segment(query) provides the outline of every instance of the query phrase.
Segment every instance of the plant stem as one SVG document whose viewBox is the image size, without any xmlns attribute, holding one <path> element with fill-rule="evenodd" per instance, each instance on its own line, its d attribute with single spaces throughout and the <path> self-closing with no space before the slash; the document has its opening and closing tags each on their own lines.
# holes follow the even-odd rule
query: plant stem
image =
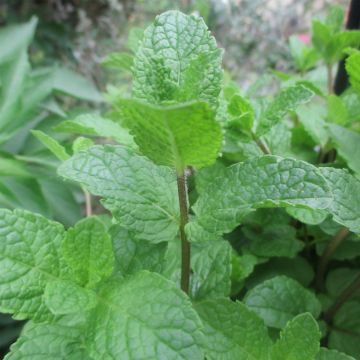
<svg viewBox="0 0 360 360">
<path fill-rule="evenodd" d="M 260 138 L 256 137 L 256 135 L 252 132 L 251 134 L 253 139 L 259 147 L 263 153 L 267 155 L 271 154 L 271 152 L 269 148 L 265 142 L 266 141 L 261 140 Z"/>
<path fill-rule="evenodd" d="M 360 275 L 358 275 L 352 283 L 347 287 L 346 287 L 336 300 L 334 304 L 325 312 L 324 317 L 323 317 L 326 322 L 330 323 L 337 312 L 346 301 L 350 299 L 355 292 L 359 289 L 360 289 Z"/>
<path fill-rule="evenodd" d="M 324 277 L 326 270 L 328 264 L 333 254 L 339 246 L 349 233 L 349 230 L 344 227 L 340 229 L 330 241 L 325 250 L 321 256 L 318 267 L 316 281 L 316 286 L 319 291 L 324 290 Z"/>
<path fill-rule="evenodd" d="M 180 224 L 179 231 L 180 229 L 181 249 L 182 252 L 181 257 L 181 288 L 185 293 L 189 294 L 190 272 L 190 244 L 187 240 L 185 230 L 185 226 L 188 221 L 187 193 L 186 176 L 184 172 L 177 175 L 177 182 L 179 202 L 180 212 Z"/>
<path fill-rule="evenodd" d="M 92 215 L 92 204 L 91 195 L 88 191 L 84 189 L 83 191 L 85 196 L 85 201 L 86 217 L 88 217 Z"/>
<path fill-rule="evenodd" d="M 326 65 L 327 71 L 327 81 L 328 93 L 331 94 L 333 93 L 333 78 L 332 65 L 328 64 Z"/>
</svg>

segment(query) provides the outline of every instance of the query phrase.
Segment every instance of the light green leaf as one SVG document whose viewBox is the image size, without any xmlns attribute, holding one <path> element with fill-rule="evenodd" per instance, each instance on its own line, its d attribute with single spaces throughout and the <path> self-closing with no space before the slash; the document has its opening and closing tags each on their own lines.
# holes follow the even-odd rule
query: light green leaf
<svg viewBox="0 0 360 360">
<path fill-rule="evenodd" d="M 196 172 L 195 177 L 195 182 L 196 192 L 199 194 L 203 193 L 206 189 L 208 185 L 212 182 L 214 178 L 223 176 L 224 175 L 226 171 L 226 167 L 221 162 L 217 161 L 213 165 L 203 168 Z"/>
<path fill-rule="evenodd" d="M 323 210 L 301 209 L 303 208 L 286 208 L 287 213 L 296 219 L 300 221 L 305 224 L 312 225 L 317 225 L 323 222 L 327 216 L 328 215 L 327 211 Z"/>
<path fill-rule="evenodd" d="M 106 67 L 115 69 L 120 70 L 124 70 L 128 72 L 131 72 L 131 68 L 133 64 L 133 56 L 127 53 L 123 52 L 117 52 L 109 54 L 102 62 L 102 65 Z"/>
<path fill-rule="evenodd" d="M 68 270 L 59 252 L 60 243 L 64 235 L 64 230 L 61 224 L 49 220 L 41 216 L 22 210 L 11 211 L 0 208 L 0 308 L 3 313 L 12 313 L 15 319 L 26 319 L 43 320 L 51 316 L 44 302 L 43 295 L 47 283 L 56 279 L 67 278 Z"/>
<path fill-rule="evenodd" d="M 26 325 L 20 337 L 15 344 L 12 345 L 10 353 L 6 355 L 5 360 L 43 360 L 47 359 L 56 360 L 92 360 L 87 354 L 84 347 L 84 338 L 85 330 L 83 326 L 72 319 L 63 318 L 53 323 L 47 323 L 37 324 L 30 322 Z"/>
<path fill-rule="evenodd" d="M 235 94 L 231 99 L 227 107 L 228 113 L 233 117 L 227 125 L 233 128 L 239 128 L 239 130 L 246 130 L 248 131 L 252 129 L 254 121 L 255 113 L 254 115 L 254 110 L 251 104 L 245 99 L 239 95 Z"/>
<path fill-rule="evenodd" d="M 206 358 L 212 360 L 269 360 L 271 341 L 267 334 L 267 330 L 262 320 L 253 312 L 248 309 L 243 303 L 235 302 L 225 299 L 203 301 L 194 306 L 199 314 L 204 324 L 204 333 L 206 337 L 205 350 Z"/>
<path fill-rule="evenodd" d="M 128 130 L 123 128 L 118 124 L 113 121 L 96 114 L 85 114 L 77 116 L 74 120 L 68 120 L 61 123 L 53 129 L 60 132 L 73 133 L 87 135 L 93 135 L 113 139 L 119 143 L 123 145 L 128 146 L 132 148 L 137 148 L 132 137 L 129 133 Z"/>
<path fill-rule="evenodd" d="M 342 306 L 336 314 L 333 321 L 334 326 L 329 336 L 329 348 L 338 350 L 352 356 L 357 360 L 360 356 L 359 340 L 360 334 L 360 301 L 349 301 L 342 305 Z"/>
<path fill-rule="evenodd" d="M 289 42 L 290 52 L 295 64 L 296 68 L 302 72 L 308 70 L 314 66 L 318 60 L 318 55 L 313 47 L 309 47 L 300 40 L 297 35 L 293 35 L 289 37 Z"/>
<path fill-rule="evenodd" d="M 83 137 L 79 137 L 75 139 L 72 145 L 73 153 L 76 153 L 83 150 L 87 150 L 89 148 L 94 145 L 94 143 L 91 139 Z"/>
<path fill-rule="evenodd" d="M 0 162 L 0 176 L 12 176 L 24 178 L 33 178 L 33 174 L 31 174 L 25 165 L 26 164 L 22 161 L 17 160 L 14 158 L 8 157 L 4 157 L 3 153 L 2 155 L 1 153 Z"/>
<path fill-rule="evenodd" d="M 349 76 L 350 83 L 351 85 L 360 96 L 360 53 L 359 51 L 354 53 L 346 59 L 346 70 Z"/>
<path fill-rule="evenodd" d="M 216 122 L 214 112 L 209 109 L 206 103 L 190 103 L 165 107 L 157 107 L 129 99 L 121 99 L 116 102 L 116 106 L 121 120 L 125 126 L 129 128 L 134 135 L 136 141 L 142 153 L 158 164 L 172 166 L 181 172 L 186 166 L 203 167 L 209 165 L 214 162 L 219 152 L 222 139 L 220 125 Z"/>
<path fill-rule="evenodd" d="M 308 312 L 297 316 L 287 323 L 285 328 L 281 331 L 279 340 L 274 345 L 272 352 L 272 360 L 313 360 L 320 348 L 320 332 L 316 321 Z"/>
<path fill-rule="evenodd" d="M 68 230 L 61 246 L 61 250 L 66 261 L 73 271 L 75 277 L 80 285 L 91 288 L 111 275 L 114 267 L 114 258 L 111 239 L 104 224 L 97 217 L 89 217 L 80 221 L 72 228 Z"/>
<path fill-rule="evenodd" d="M 181 360 L 185 359 L 202 360 L 204 356 L 200 347 L 204 340 L 201 331 L 201 323 L 188 298 L 175 284 L 159 275 L 145 271 L 141 271 L 134 275 L 128 276 L 121 282 L 116 281 L 110 282 L 100 290 L 98 306 L 92 311 L 89 324 L 89 333 L 88 344 L 91 356 L 96 359 L 119 359 L 126 360 L 149 359 L 168 359 Z"/>
<path fill-rule="evenodd" d="M 339 352 L 336 350 L 332 350 L 325 348 L 321 348 L 318 354 L 317 355 L 316 360 L 355 360 L 354 358 L 343 353 Z"/>
<path fill-rule="evenodd" d="M 179 207 L 178 202 L 175 173 L 167 167 L 158 167 L 146 158 L 138 155 L 129 149 L 118 146 L 104 145 L 106 146 L 95 146 L 84 152 L 78 153 L 59 167 L 59 174 L 69 179 L 79 182 L 95 195 L 104 197 L 103 202 L 104 206 L 110 210 L 122 226 L 133 232 L 137 238 L 150 241 L 156 243 L 173 240 L 178 232 Z"/>
<path fill-rule="evenodd" d="M 226 169 L 225 176 L 216 178 L 199 197 L 193 208 L 199 223 L 209 231 L 222 232 L 229 232 L 240 222 L 244 215 L 255 208 L 280 206 L 284 207 L 291 206 L 315 209 L 324 209 L 328 207 L 332 199 L 327 183 L 317 168 L 305 162 L 273 156 L 264 156 L 251 159 L 245 162 L 236 164 Z"/>
<path fill-rule="evenodd" d="M 360 216 L 360 181 L 348 172 L 347 170 L 325 167 L 320 169 L 330 186 L 334 200 L 330 205 L 328 211 L 332 214 L 335 221 L 349 228 L 349 230 L 360 234 L 360 224 L 359 220 Z"/>
<path fill-rule="evenodd" d="M 61 161 L 64 161 L 70 158 L 70 155 L 67 153 L 65 148 L 56 140 L 50 136 L 39 130 L 31 130 L 31 133 L 45 146 Z"/>
<path fill-rule="evenodd" d="M 134 75 L 133 92 L 134 97 L 153 104 L 157 104 L 172 100 L 202 100 L 216 106 L 221 89 L 221 79 L 222 75 L 221 62 L 221 53 L 217 47 L 215 39 L 208 30 L 202 18 L 189 16 L 177 11 L 168 11 L 156 17 L 155 22 L 145 30 L 143 40 L 139 47 L 135 57 L 133 71 Z M 197 89 L 185 94 L 184 89 L 191 89 L 194 84 Z"/>
<path fill-rule="evenodd" d="M 95 307 L 97 302 L 96 293 L 90 290 L 80 287 L 69 281 L 58 280 L 50 282 L 46 285 L 44 296 L 46 305 L 54 315 L 60 315 L 80 313 Z"/>
<path fill-rule="evenodd" d="M 129 30 L 127 45 L 127 49 L 128 48 L 134 53 L 136 53 L 140 45 L 144 35 L 144 29 L 139 27 L 134 27 L 132 26 Z"/>
<path fill-rule="evenodd" d="M 275 125 L 280 122 L 289 111 L 294 111 L 299 105 L 304 104 L 311 100 L 314 94 L 311 90 L 306 87 L 302 85 L 296 85 L 283 89 L 275 98 L 266 109 L 264 113 L 261 115 L 260 122 L 256 130 L 257 137 L 266 133 Z"/>
<path fill-rule="evenodd" d="M 340 97 L 333 94 L 329 95 L 327 99 L 328 111 L 328 117 L 329 121 L 335 124 L 343 125 L 347 123 L 348 119 L 348 112 L 344 102 L 342 101 L 341 97 Z"/>
<path fill-rule="evenodd" d="M 358 174 L 360 175 L 360 134 L 337 125 L 331 124 L 333 125 L 329 125 L 329 130 L 331 137 L 335 143 L 340 156 L 344 158 L 348 164 L 348 166 Z"/>
<path fill-rule="evenodd" d="M 231 247 L 229 242 L 221 239 L 220 240 L 199 244 L 193 244 L 192 247 L 193 255 L 191 259 L 191 266 L 193 273 L 191 280 L 192 297 L 197 301 L 205 299 L 224 297 L 230 295 L 231 255 Z"/>
<path fill-rule="evenodd" d="M 339 6 L 331 6 L 328 14 L 325 20 L 325 23 L 328 27 L 332 33 L 337 33 L 341 31 L 343 26 L 344 20 L 344 10 L 342 6 L 338 5 Z"/>
<path fill-rule="evenodd" d="M 137 239 L 133 233 L 118 225 L 113 225 L 110 230 L 110 233 L 112 237 L 115 256 L 115 264 L 116 270 L 120 271 L 121 274 L 126 275 L 132 274 L 142 270 L 148 270 L 154 272 L 161 272 L 163 265 L 166 248 L 166 243 L 154 244 L 150 243 L 147 241 Z"/>
<path fill-rule="evenodd" d="M 306 312 L 310 312 L 316 319 L 319 315 L 321 310 L 321 305 L 315 295 L 294 280 L 285 276 L 277 276 L 260 284 L 255 287 L 248 292 L 244 300 L 245 304 L 262 318 L 267 326 L 281 329 L 285 326 L 287 322 L 297 315 Z"/>
<path fill-rule="evenodd" d="M 64 93 L 83 100 L 98 102 L 102 102 L 104 100 L 102 96 L 93 83 L 78 73 L 66 68 L 58 68 L 54 71 L 53 78 L 53 89 L 57 90 Z"/>
</svg>

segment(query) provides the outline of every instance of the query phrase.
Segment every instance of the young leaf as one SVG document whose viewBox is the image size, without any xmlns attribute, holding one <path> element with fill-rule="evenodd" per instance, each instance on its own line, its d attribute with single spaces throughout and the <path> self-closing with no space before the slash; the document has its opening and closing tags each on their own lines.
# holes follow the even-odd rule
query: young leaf
<svg viewBox="0 0 360 360">
<path fill-rule="evenodd" d="M 331 124 L 329 127 L 329 131 L 339 153 L 346 161 L 349 167 L 353 170 L 360 175 L 360 134 L 335 124 Z"/>
<path fill-rule="evenodd" d="M 352 54 L 346 60 L 346 70 L 349 76 L 350 83 L 351 85 L 360 96 L 360 53 L 359 51 Z"/>
<path fill-rule="evenodd" d="M 73 153 L 76 153 L 83 150 L 87 150 L 89 148 L 94 145 L 94 143 L 91 139 L 83 137 L 79 136 L 81 137 L 76 138 L 73 143 L 72 145 Z"/>
<path fill-rule="evenodd" d="M 148 103 L 157 104 L 170 100 L 183 101 L 185 96 L 187 101 L 192 100 L 202 100 L 216 107 L 218 98 L 221 88 L 221 53 L 218 49 L 215 40 L 211 35 L 202 19 L 194 16 L 189 16 L 177 11 L 168 11 L 156 17 L 155 22 L 145 30 L 143 40 L 135 56 L 133 70 L 134 77 L 133 90 L 133 96 Z M 184 94 L 183 89 L 191 89 L 191 94 Z M 190 83 L 195 85 L 197 90 L 193 91 Z"/>
<path fill-rule="evenodd" d="M 30 322 L 25 326 L 20 337 L 15 344 L 12 345 L 10 353 L 6 355 L 5 360 L 43 360 L 47 359 L 58 360 L 92 360 L 87 354 L 84 347 L 84 336 L 85 330 L 81 323 L 77 323 L 77 318 L 74 322 L 72 314 L 72 319 L 64 318 L 52 323 L 47 323 L 37 324 Z"/>
<path fill-rule="evenodd" d="M 73 282 L 60 280 L 52 281 L 47 284 L 44 295 L 45 303 L 54 315 L 60 315 L 80 313 L 96 306 L 97 300 L 96 293 L 90 290 L 85 289 L 74 284 Z"/>
<path fill-rule="evenodd" d="M 124 70 L 128 72 L 131 72 L 131 68 L 133 64 L 133 56 L 127 53 L 123 52 L 117 52 L 109 54 L 102 62 L 102 65 L 106 67 L 115 69 L 120 70 Z"/>
<path fill-rule="evenodd" d="M 115 257 L 115 269 L 125 276 L 126 275 L 133 274 L 141 270 L 147 270 L 160 273 L 162 269 L 166 247 L 166 243 L 154 244 L 150 243 L 147 241 L 137 239 L 133 233 L 118 225 L 113 225 L 110 229 L 110 234 L 112 238 Z"/>
<path fill-rule="evenodd" d="M 268 360 L 271 345 L 271 341 L 263 322 L 256 314 L 248 309 L 243 303 L 235 302 L 225 299 L 220 299 L 216 300 L 210 300 L 198 303 L 195 307 L 204 325 L 204 333 L 206 337 L 205 350 L 206 358 L 212 360 L 231 360 L 235 359 L 242 360 Z"/>
<path fill-rule="evenodd" d="M 68 274 L 68 269 L 59 253 L 60 243 L 64 235 L 64 230 L 63 226 L 38 215 L 22 210 L 11 211 L 4 209 L 0 209 L 0 264 L 1 268 L 0 279 L 0 308 L 2 312 L 13 314 L 14 319 L 26 319 L 43 320 L 51 316 L 44 302 L 43 295 L 47 283 L 56 279 L 66 278 Z"/>
<path fill-rule="evenodd" d="M 334 200 L 330 205 L 328 211 L 332 214 L 335 221 L 349 228 L 349 230 L 360 234 L 360 225 L 359 221 L 360 215 L 360 181 L 348 172 L 347 170 L 325 167 L 320 169 L 324 177 L 325 177 L 331 188 Z"/>
<path fill-rule="evenodd" d="M 281 329 L 285 326 L 287 322 L 297 315 L 306 312 L 310 312 L 316 319 L 319 315 L 321 310 L 321 304 L 313 294 L 302 286 L 296 281 L 285 276 L 277 276 L 258 285 L 248 292 L 244 300 L 245 304 L 262 318 L 267 326 Z"/>
<path fill-rule="evenodd" d="M 317 322 L 315 320 L 308 312 L 297 316 L 287 323 L 285 328 L 281 331 L 279 340 L 275 344 L 272 350 L 272 359 L 276 360 L 280 359 L 285 360 L 313 360 L 320 348 L 320 333 Z"/>
<path fill-rule="evenodd" d="M 128 146 L 132 148 L 137 148 L 132 137 L 129 133 L 128 130 L 123 128 L 115 122 L 96 114 L 84 114 L 78 116 L 73 120 L 69 120 L 62 122 L 54 128 L 55 131 L 80 134 L 87 135 L 94 135 L 98 136 L 112 139 L 125 146 Z"/>
<path fill-rule="evenodd" d="M 114 258 L 111 240 L 103 223 L 97 217 L 89 217 L 78 222 L 74 227 L 69 229 L 61 245 L 61 250 L 65 260 L 71 268 L 79 284 L 91 288 L 111 275 L 114 267 Z"/>
<path fill-rule="evenodd" d="M 32 134 L 45 146 L 61 161 L 64 161 L 70 158 L 70 156 L 67 152 L 65 148 L 55 139 L 51 137 L 43 132 L 39 130 L 31 130 Z"/>
<path fill-rule="evenodd" d="M 210 165 L 214 162 L 219 152 L 222 139 L 220 125 L 216 122 L 214 113 L 208 107 L 206 103 L 190 103 L 172 106 L 162 107 L 157 107 L 129 99 L 119 99 L 116 104 L 121 121 L 131 130 L 142 153 L 158 164 L 171 166 L 181 171 L 187 166 L 202 167 Z"/>
<path fill-rule="evenodd" d="M 314 94 L 311 90 L 306 87 L 302 85 L 295 85 L 282 90 L 275 98 L 270 104 L 262 115 L 261 114 L 260 122 L 256 130 L 256 133 L 258 137 L 266 133 L 275 125 L 280 122 L 285 115 L 290 111 L 294 111 L 299 105 L 304 104 L 311 100 Z"/>
<path fill-rule="evenodd" d="M 154 243 L 173 240 L 178 232 L 179 207 L 176 186 L 176 177 L 173 171 L 166 167 L 158 167 L 146 158 L 138 155 L 129 149 L 118 146 L 104 145 L 106 146 L 95 146 L 84 152 L 80 152 L 61 165 L 58 170 L 59 174 L 69 179 L 79 182 L 95 195 L 104 197 L 103 203 L 105 207 L 111 210 L 116 219 L 126 228 L 134 233 L 137 238 L 150 241 Z"/>
<path fill-rule="evenodd" d="M 296 67 L 299 71 L 304 72 L 314 66 L 318 60 L 318 55 L 313 47 L 310 47 L 305 44 L 295 35 L 289 37 L 289 44 L 291 55 L 294 61 Z"/>
<path fill-rule="evenodd" d="M 96 359 L 109 358 L 129 360 L 134 359 L 189 359 L 200 360 L 204 359 L 200 345 L 203 341 L 201 330 L 201 322 L 185 294 L 172 283 L 159 275 L 145 271 L 142 271 L 125 278 L 122 282 L 112 281 L 102 287 L 99 294 L 99 305 L 92 311 L 90 319 L 88 344 L 91 356 Z"/>
<path fill-rule="evenodd" d="M 324 209 L 328 207 L 332 199 L 329 187 L 318 169 L 312 165 L 301 161 L 273 156 L 263 156 L 240 163 L 227 168 L 224 177 L 219 177 L 213 180 L 192 208 L 197 216 L 197 221 L 209 231 L 222 232 L 230 232 L 251 209 L 264 207 L 291 206 L 315 209 Z"/>
<path fill-rule="evenodd" d="M 253 126 L 255 114 L 254 115 L 254 110 L 250 103 L 241 96 L 236 94 L 232 97 L 230 101 L 227 109 L 229 114 L 233 117 L 228 125 L 228 126 L 232 127 L 239 127 L 240 130 L 250 131 Z"/>
<path fill-rule="evenodd" d="M 348 119 L 348 112 L 346 106 L 341 97 L 338 96 L 333 94 L 330 94 L 327 99 L 328 111 L 328 116 L 327 116 L 329 121 L 335 124 L 343 125 L 347 123 Z"/>
</svg>

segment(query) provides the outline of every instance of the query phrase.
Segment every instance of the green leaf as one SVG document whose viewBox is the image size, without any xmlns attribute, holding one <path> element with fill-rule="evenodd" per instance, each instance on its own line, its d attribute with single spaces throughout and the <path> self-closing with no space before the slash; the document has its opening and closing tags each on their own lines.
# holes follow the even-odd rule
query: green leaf
<svg viewBox="0 0 360 360">
<path fill-rule="evenodd" d="M 360 94 L 360 53 L 359 51 L 354 53 L 346 59 L 346 70 L 349 76 L 350 83 L 357 93 Z"/>
<path fill-rule="evenodd" d="M 331 6 L 328 14 L 325 20 L 325 23 L 331 31 L 333 33 L 337 33 L 341 31 L 343 27 L 344 19 L 344 10 L 342 6 L 338 5 L 339 6 Z"/>
<path fill-rule="evenodd" d="M 351 232 L 360 233 L 360 225 L 359 221 L 360 213 L 360 181 L 348 172 L 347 170 L 325 167 L 320 169 L 330 186 L 334 200 L 330 205 L 328 211 L 333 215 L 333 219 L 340 224 L 348 227 Z"/>
<path fill-rule="evenodd" d="M 284 327 L 288 321 L 297 315 L 306 312 L 310 312 L 316 319 L 319 315 L 321 310 L 321 306 L 315 295 L 294 280 L 285 276 L 277 276 L 260 284 L 255 287 L 248 292 L 244 300 L 245 304 L 262 318 L 267 326 L 280 329 Z"/>
<path fill-rule="evenodd" d="M 349 301 L 342 305 L 342 306 L 336 314 L 333 321 L 334 326 L 329 336 L 329 348 L 335 349 L 350 355 L 357 359 L 360 357 L 359 339 L 360 335 L 360 301 Z"/>
<path fill-rule="evenodd" d="M 31 133 L 58 158 L 60 161 L 64 161 L 68 159 L 69 159 L 70 155 L 66 152 L 65 148 L 56 140 L 50 136 L 39 130 L 31 130 Z"/>
<path fill-rule="evenodd" d="M 178 232 L 179 211 L 175 173 L 167 167 L 158 167 L 146 158 L 138 155 L 129 149 L 118 146 L 104 145 L 106 146 L 95 146 L 84 152 L 80 152 L 61 165 L 58 170 L 60 175 L 83 184 L 89 191 L 95 195 L 104 197 L 103 202 L 104 206 L 110 210 L 122 226 L 133 232 L 137 238 L 150 241 L 156 243 L 173 240 Z"/>
<path fill-rule="evenodd" d="M 331 137 L 335 143 L 337 149 L 341 157 L 345 159 L 349 167 L 353 170 L 360 175 L 360 134 L 337 125 L 331 124 L 333 125 L 329 125 L 329 130 Z"/>
<path fill-rule="evenodd" d="M 109 54 L 102 62 L 102 65 L 106 67 L 115 69 L 120 70 L 124 70 L 128 72 L 131 72 L 131 68 L 133 64 L 133 56 L 127 53 L 123 52 L 117 52 Z"/>
<path fill-rule="evenodd" d="M 11 346 L 11 352 L 5 356 L 5 360 L 43 360 L 47 359 L 56 360 L 91 360 L 84 348 L 84 336 L 85 330 L 82 325 L 73 320 L 67 318 L 63 318 L 58 321 L 53 323 L 47 323 L 37 324 L 30 322 L 26 325 L 20 337 L 15 344 Z"/>
<path fill-rule="evenodd" d="M 273 156 L 264 156 L 255 158 L 239 163 L 227 168 L 224 176 L 216 178 L 209 184 L 204 193 L 200 195 L 193 208 L 199 223 L 209 231 L 222 232 L 229 232 L 237 225 L 246 214 L 254 208 L 269 207 L 284 207 L 291 206 L 314 209 L 324 209 L 328 207 L 332 199 L 328 185 L 318 169 L 312 165 L 301 161 Z"/>
<path fill-rule="evenodd" d="M 347 123 L 348 119 L 348 112 L 346 107 L 345 104 L 340 97 L 333 94 L 332 94 L 327 97 L 328 112 L 328 118 L 330 122 L 337 124 L 343 125 Z"/>
<path fill-rule="evenodd" d="M 146 359 L 185 359 L 202 360 L 204 357 L 200 346 L 203 342 L 203 336 L 201 332 L 201 323 L 188 298 L 176 285 L 157 274 L 145 271 L 141 271 L 134 275 L 127 277 L 121 282 L 117 280 L 110 282 L 100 290 L 98 306 L 92 311 L 89 324 L 89 333 L 88 344 L 91 356 L 96 359 L 107 358 L 127 360 Z"/>
<path fill-rule="evenodd" d="M 62 122 L 54 128 L 55 131 L 80 134 L 87 135 L 93 135 L 112 139 L 125 146 L 136 148 L 136 144 L 134 142 L 133 137 L 129 134 L 128 130 L 123 128 L 118 124 L 113 121 L 96 114 L 84 114 L 78 116 L 73 120 L 69 120 Z"/>
<path fill-rule="evenodd" d="M 206 103 L 190 103 L 172 106 L 162 107 L 157 107 L 129 99 L 121 99 L 116 102 L 116 106 L 122 122 L 131 130 L 142 153 L 158 164 L 172 166 L 181 171 L 187 166 L 202 167 L 210 165 L 214 162 L 219 152 L 222 139 L 220 125 L 216 122 L 214 113 L 208 107 Z"/>
<path fill-rule="evenodd" d="M 45 294 L 44 292 L 45 303 L 52 313 L 55 315 L 76 314 L 90 309 L 96 306 L 97 302 L 96 293 L 78 286 L 69 281 L 58 280 L 50 282 L 46 285 Z"/>
<path fill-rule="evenodd" d="M 133 274 L 141 270 L 148 270 L 154 272 L 161 272 L 163 265 L 164 257 L 166 249 L 166 243 L 154 244 L 150 243 L 147 241 L 137 239 L 133 233 L 118 225 L 113 225 L 110 230 L 110 233 L 112 237 L 115 256 L 115 264 L 116 270 L 120 271 L 121 274 L 126 275 Z"/>
<path fill-rule="evenodd" d="M 129 30 L 127 45 L 127 49 L 128 48 L 134 53 L 136 53 L 139 47 L 144 36 L 144 29 L 139 27 L 131 27 Z"/>
<path fill-rule="evenodd" d="M 61 92 L 72 96 L 76 98 L 88 101 L 101 102 L 103 101 L 103 97 L 96 88 L 94 84 L 80 74 L 69 69 L 63 68 L 58 68 L 54 71 L 53 78 L 53 88 Z"/>
<path fill-rule="evenodd" d="M 286 208 L 287 213 L 296 219 L 300 221 L 305 224 L 312 225 L 317 225 L 323 222 L 327 216 L 329 214 L 324 210 L 314 210 L 310 209 L 294 208 Z"/>
<path fill-rule="evenodd" d="M 308 46 L 301 41 L 296 35 L 289 36 L 289 42 L 290 52 L 293 59 L 296 67 L 299 71 L 303 72 L 315 66 L 315 65 L 318 60 L 318 55 L 314 48 Z"/>
<path fill-rule="evenodd" d="M 299 105 L 304 104 L 311 100 L 314 94 L 311 90 L 306 87 L 302 85 L 295 85 L 282 90 L 275 98 L 266 109 L 264 113 L 261 115 L 260 122 L 256 130 L 256 133 L 258 137 L 266 133 L 275 125 L 280 122 L 289 111 L 294 111 Z"/>
<path fill-rule="evenodd" d="M 330 271 L 326 279 L 326 289 L 328 293 L 331 298 L 335 299 L 349 286 L 353 283 L 360 274 L 360 270 L 348 268 L 341 267 Z M 360 301 L 360 290 L 358 290 L 353 293 L 352 298 Z"/>
<path fill-rule="evenodd" d="M 232 118 L 228 124 L 231 128 L 237 128 L 237 127 L 241 130 L 243 129 L 249 131 L 252 129 L 254 121 L 255 113 L 254 115 L 254 110 L 251 104 L 245 99 L 239 95 L 235 94 L 231 99 L 229 103 L 227 108 L 228 112 L 232 117 Z"/>
<path fill-rule="evenodd" d="M 68 270 L 59 252 L 60 243 L 64 235 L 64 230 L 61 224 L 48 220 L 41 216 L 22 210 L 11 211 L 4 209 L 0 209 L 0 294 L 0 308 L 2 312 L 13 314 L 14 319 L 25 319 L 44 320 L 50 315 L 44 302 L 43 295 L 47 283 L 56 279 L 67 278 Z"/>
<path fill-rule="evenodd" d="M 212 360 L 268 360 L 271 345 L 271 341 L 263 322 L 256 314 L 248 309 L 243 303 L 235 302 L 225 299 L 203 301 L 194 306 L 199 314 L 204 324 L 204 333 L 206 337 L 205 350 L 206 358 Z"/>
<path fill-rule="evenodd" d="M 343 353 L 339 352 L 336 350 L 330 350 L 326 348 L 321 348 L 317 355 L 316 360 L 355 360 L 354 358 Z"/>
<path fill-rule="evenodd" d="M 297 316 L 287 323 L 286 327 L 281 331 L 279 340 L 274 345 L 272 352 L 272 359 L 277 360 L 279 359 L 284 360 L 313 360 L 320 348 L 320 332 L 316 321 L 308 312 Z"/>
<path fill-rule="evenodd" d="M 29 171 L 25 165 L 24 161 L 20 161 L 10 157 L 8 158 L 1 154 L 0 161 L 0 176 L 12 176 L 24 178 L 32 178 L 33 176 Z"/>
<path fill-rule="evenodd" d="M 134 97 L 152 104 L 157 104 L 167 101 L 173 100 L 177 101 L 202 100 L 209 103 L 214 109 L 217 105 L 217 100 L 220 93 L 222 84 L 221 53 L 217 47 L 215 40 L 208 30 L 202 18 L 189 16 L 177 11 L 168 11 L 156 17 L 155 22 L 145 30 L 143 40 L 139 47 L 134 60 L 133 75 L 134 73 L 133 93 Z"/>
<path fill-rule="evenodd" d="M 80 221 L 72 228 L 68 230 L 61 246 L 61 250 L 66 261 L 73 271 L 75 277 L 80 285 L 91 288 L 111 275 L 114 267 L 114 258 L 111 239 L 104 224 L 97 217 L 89 217 Z"/>
<path fill-rule="evenodd" d="M 73 153 L 76 153 L 83 150 L 87 150 L 89 148 L 94 145 L 94 143 L 91 139 L 83 137 L 79 137 L 75 139 L 72 145 Z"/>
</svg>

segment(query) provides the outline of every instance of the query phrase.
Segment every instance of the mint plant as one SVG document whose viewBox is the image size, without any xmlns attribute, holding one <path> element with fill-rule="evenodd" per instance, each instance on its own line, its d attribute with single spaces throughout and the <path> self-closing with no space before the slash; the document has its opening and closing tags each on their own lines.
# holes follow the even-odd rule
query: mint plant
<svg viewBox="0 0 360 360">
<path fill-rule="evenodd" d="M 242 359 L 273 360 L 354 359 L 343 351 L 358 356 L 352 335 L 358 332 L 358 323 L 345 335 L 339 333 L 348 327 L 349 315 L 358 313 L 358 269 L 331 270 L 326 293 L 323 288 L 328 264 L 338 245 L 348 235 L 355 244 L 360 232 L 360 222 L 358 164 L 347 142 L 359 135 L 355 132 L 325 119 L 315 125 L 302 119 L 300 109 L 313 109 L 311 101 L 324 101 L 325 93 L 309 80 L 286 78 L 282 89 L 271 99 L 247 99 L 234 84 L 224 82 L 221 64 L 222 53 L 202 19 L 175 11 L 168 11 L 158 16 L 145 31 L 133 57 L 129 53 L 127 59 L 132 64 L 133 86 L 129 97 L 113 91 L 108 95 L 113 110 L 105 117 L 90 115 L 65 121 L 56 130 L 108 137 L 120 144 L 93 145 L 83 137 L 74 143 L 72 156 L 55 140 L 40 131 L 34 133 L 62 162 L 57 172 L 65 179 L 78 183 L 86 192 L 101 198 L 101 202 L 111 215 L 89 216 L 65 230 L 61 224 L 24 210 L 0 210 L 0 311 L 29 322 L 5 359 L 195 359 Z M 315 165 L 317 158 L 311 139 L 324 147 L 336 146 L 342 158 L 340 163 Z M 314 270 L 305 254 L 319 251 L 318 288 L 316 293 L 310 286 L 314 279 Z M 356 97 L 358 57 L 355 51 L 346 63 Z M 300 133 L 311 144 L 310 149 L 294 151 L 290 148 L 291 140 L 297 149 L 296 137 Z M 299 61 L 301 73 L 315 65 L 314 60 Z M 333 235 L 336 243 L 319 240 Z M 320 348 L 320 339 L 329 346 Z M 316 240 L 311 244 L 309 233 Z"/>
</svg>

